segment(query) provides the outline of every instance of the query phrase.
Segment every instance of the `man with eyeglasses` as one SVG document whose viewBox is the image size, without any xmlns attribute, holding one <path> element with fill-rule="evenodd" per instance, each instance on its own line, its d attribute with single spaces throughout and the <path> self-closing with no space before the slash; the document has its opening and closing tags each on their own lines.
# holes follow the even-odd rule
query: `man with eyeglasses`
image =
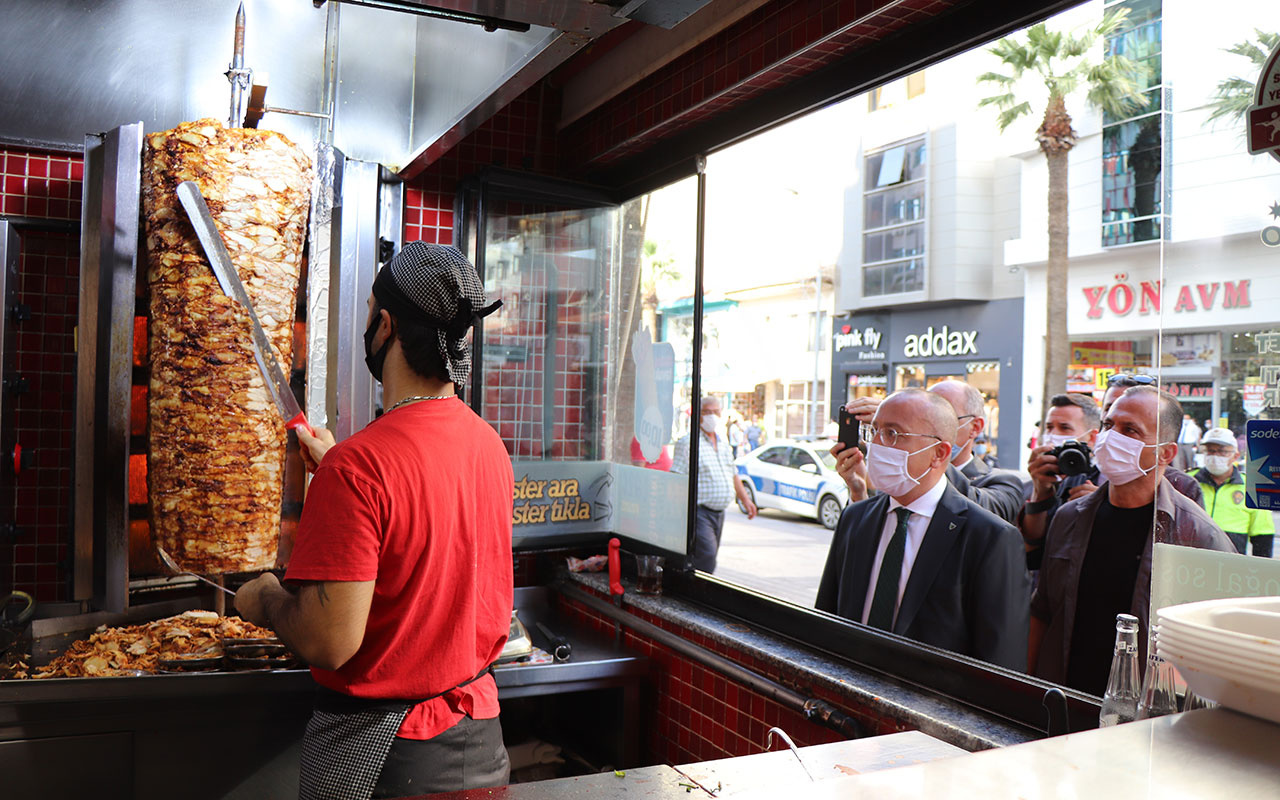
<svg viewBox="0 0 1280 800">
<path fill-rule="evenodd" d="M 1032 599 L 1028 662 L 1033 675 L 1101 696 L 1106 686 L 1113 650 L 1116 614 L 1128 613 L 1138 617 L 1143 627 L 1138 639 L 1141 652 L 1140 663 L 1145 662 L 1153 541 L 1230 552 L 1235 548 L 1199 505 L 1174 490 L 1163 475 L 1177 454 L 1177 440 L 1183 412 L 1175 397 L 1148 384 L 1127 388 L 1106 414 L 1094 455 L 1105 481 L 1099 490 L 1070 501 L 1058 510 L 1047 533 L 1039 582 Z"/>
<path fill-rule="evenodd" d="M 1146 386 L 1158 388 L 1157 379 L 1149 375 L 1118 373 L 1108 378 L 1108 388 L 1103 397 L 1103 413 L 1104 417 L 1118 398 L 1129 388 L 1136 386 Z M 1177 491 L 1203 507 L 1204 503 L 1203 493 L 1199 483 L 1185 472 L 1171 464 L 1165 469 L 1165 477 L 1173 487 Z"/>
<path fill-rule="evenodd" d="M 1011 472 L 994 470 L 974 454 L 975 441 L 985 428 L 985 405 L 983 395 L 975 388 L 959 380 L 944 380 L 930 387 L 928 391 L 940 395 L 950 403 L 956 413 L 959 424 L 956 438 L 951 446 L 951 463 L 947 471 L 947 478 L 959 492 L 1008 522 L 1014 523 L 1024 502 L 1023 487 L 1020 479 Z"/>
<path fill-rule="evenodd" d="M 1029 580 L 1025 570 L 1021 536 L 1010 524 L 965 498 L 945 478 L 958 425 L 954 409 L 941 395 L 908 388 L 890 395 L 876 410 L 866 456 L 856 449 L 845 457 L 850 465 L 851 500 L 837 525 L 817 594 L 815 608 L 929 644 L 1020 671 L 1026 668 Z M 867 479 L 883 493 L 867 499 Z"/>
<path fill-rule="evenodd" d="M 946 380 L 934 385 L 927 391 L 940 395 L 951 404 L 959 422 L 956 440 L 951 444 L 952 460 L 946 469 L 945 478 L 964 496 L 1010 523 L 1015 521 L 1024 501 L 1021 479 L 1010 472 L 993 470 L 973 455 L 974 441 L 985 425 L 983 417 L 984 407 L 981 394 L 974 388 L 960 381 Z M 837 460 L 836 471 L 846 482 L 852 497 L 858 495 L 860 478 L 853 468 L 853 452 L 844 450 L 844 446 L 838 443 L 830 449 Z M 872 419 L 882 398 L 859 398 L 845 407 L 863 423 Z"/>
</svg>

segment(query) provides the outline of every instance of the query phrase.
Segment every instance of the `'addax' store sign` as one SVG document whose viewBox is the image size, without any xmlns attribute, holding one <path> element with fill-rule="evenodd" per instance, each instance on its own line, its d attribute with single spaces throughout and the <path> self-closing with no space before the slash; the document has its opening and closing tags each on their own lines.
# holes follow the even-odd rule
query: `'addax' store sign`
<svg viewBox="0 0 1280 800">
<path fill-rule="evenodd" d="M 904 341 L 904 358 L 921 358 L 977 355 L 977 330 L 952 330 L 944 324 L 939 330 L 930 325 L 923 333 L 907 335 Z"/>
</svg>

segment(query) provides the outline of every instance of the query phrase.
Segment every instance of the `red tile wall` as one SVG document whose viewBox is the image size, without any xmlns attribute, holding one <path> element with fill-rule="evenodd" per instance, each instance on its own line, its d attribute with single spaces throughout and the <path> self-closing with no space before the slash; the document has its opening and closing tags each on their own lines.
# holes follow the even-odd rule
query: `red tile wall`
<svg viewBox="0 0 1280 800">
<path fill-rule="evenodd" d="M 598 459 L 601 426 L 594 423 L 607 366 L 593 359 L 592 350 L 606 334 L 606 315 L 594 309 L 603 301 L 600 276 L 595 275 L 596 264 L 569 255 L 574 252 L 593 251 L 608 265 L 610 242 L 595 239 L 593 225 L 584 222 L 580 211 L 542 214 L 539 235 L 533 239 L 546 247 L 542 258 L 534 257 L 519 270 L 503 264 L 489 264 L 486 282 L 505 305 L 485 323 L 486 352 L 523 353 L 504 362 L 486 358 L 484 378 L 484 417 L 496 427 L 512 455 L 520 459 Z M 523 207 L 489 222 L 489 235 L 496 241 L 519 237 L 519 214 L 536 214 L 541 210 Z M 546 382 L 542 366 L 550 359 L 554 377 L 550 386 Z M 545 318 L 548 301 L 554 302 L 557 310 L 554 322 Z M 554 348 L 549 347 L 547 325 L 554 324 Z M 547 420 L 543 402 L 551 400 L 552 418 Z M 543 440 L 543 430 L 550 426 L 549 441 Z"/>
<path fill-rule="evenodd" d="M 625 646 L 650 658 L 655 702 L 647 706 L 649 716 L 642 721 L 647 732 L 645 763 L 682 764 L 764 752 L 768 728 L 781 727 L 800 747 L 844 740 L 844 735 L 805 719 L 803 715 L 701 665 L 644 636 L 625 629 Z M 634 608 L 628 612 L 773 680 L 789 685 L 795 676 L 784 675 L 771 663 Z M 825 692 L 814 692 L 815 697 L 828 701 L 859 721 L 870 736 L 912 729 L 902 722 L 877 715 L 866 708 L 852 707 L 849 701 Z M 584 605 L 559 596 L 561 613 L 603 632 L 613 632 L 614 623 Z"/>
<path fill-rule="evenodd" d="M 7 215 L 78 221 L 80 217 L 81 187 L 83 172 L 83 159 L 78 155 L 32 151 L 0 147 L 0 164 L 3 168 L 3 183 L 0 187 L 0 213 Z"/>
<path fill-rule="evenodd" d="M 486 321 L 486 343 L 522 348 L 526 355 L 521 363 L 485 364 L 484 416 L 497 429 L 512 456 L 523 458 L 576 459 L 591 457 L 600 426 L 591 417 L 593 384 L 588 372 L 590 336 L 603 336 L 602 320 L 583 313 L 593 298 L 584 287 L 595 284 L 577 272 L 566 254 L 588 246 L 571 232 L 572 220 L 550 220 L 542 238 L 556 276 L 556 288 L 551 287 L 545 269 L 526 269 L 499 277 L 493 264 L 488 282 L 506 305 Z M 555 121 L 559 112 L 559 93 L 545 86 L 535 87 L 516 99 L 405 187 L 405 240 L 455 245 L 455 198 L 462 180 L 492 166 L 547 173 L 555 166 Z M 555 353 L 544 352 L 548 321 L 542 315 L 548 291 L 556 291 Z M 554 359 L 555 385 L 543 385 L 543 368 L 546 357 Z M 554 420 L 543 419 L 544 392 L 554 392 Z M 517 231 L 500 229 L 491 217 L 490 239 L 500 239 Z M 505 214 L 536 213 L 554 209 L 506 208 Z M 545 449 L 542 434 L 544 424 L 551 424 L 550 452 Z M 595 379 L 604 380 L 602 369 Z"/>
<path fill-rule="evenodd" d="M 30 306 L 32 318 L 19 324 L 15 338 L 17 374 L 28 381 L 28 391 L 14 399 L 17 440 L 25 451 L 24 466 L 17 479 L 15 520 L 20 531 L 14 546 L 13 587 L 31 593 L 40 601 L 68 600 L 72 496 L 72 433 L 74 428 L 75 370 L 74 331 L 78 321 L 79 241 L 78 233 L 47 232 L 24 226 L 20 231 L 20 252 L 17 302 Z M 80 156 L 0 147 L 0 165 L 4 169 L 0 186 L 0 211 L 6 215 L 57 220 L 79 220 L 83 164 Z"/>
<path fill-rule="evenodd" d="M 956 4 L 954 0 L 781 0 L 765 5 L 656 71 L 653 75 L 617 95 L 562 131 L 561 152 L 574 160 L 564 164 L 567 174 L 582 174 L 585 166 L 600 166 L 613 163 L 659 144 L 662 140 L 735 107 L 746 100 L 782 86 L 909 25 Z"/>
</svg>

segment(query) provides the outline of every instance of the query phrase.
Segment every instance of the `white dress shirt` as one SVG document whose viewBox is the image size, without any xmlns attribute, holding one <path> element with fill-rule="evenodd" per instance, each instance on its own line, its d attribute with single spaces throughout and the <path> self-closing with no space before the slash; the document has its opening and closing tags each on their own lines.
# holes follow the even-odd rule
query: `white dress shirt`
<svg viewBox="0 0 1280 800">
<path fill-rule="evenodd" d="M 894 612 L 895 620 L 911 571 L 936 508 L 949 482 L 943 475 L 933 487 L 905 507 L 912 512 L 907 522 L 906 541 Z M 897 527 L 898 517 L 895 510 L 904 506 L 895 499 L 890 497 L 888 510 L 873 562 L 861 619 L 862 624 L 867 623 L 882 563 L 888 546 Z"/>
</svg>

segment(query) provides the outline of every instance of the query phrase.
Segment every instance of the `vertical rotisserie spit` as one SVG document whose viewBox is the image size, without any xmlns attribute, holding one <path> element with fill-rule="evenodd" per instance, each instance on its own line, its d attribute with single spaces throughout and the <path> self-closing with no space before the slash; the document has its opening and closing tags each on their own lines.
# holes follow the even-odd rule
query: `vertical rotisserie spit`
<svg viewBox="0 0 1280 800">
<path fill-rule="evenodd" d="M 225 127 L 219 121 L 206 118 L 147 136 L 143 159 L 142 208 L 150 298 L 149 491 L 151 531 L 155 539 L 183 568 L 206 574 L 261 570 L 274 566 L 279 531 L 286 432 L 254 358 L 247 312 L 221 291 L 174 192 L 178 183 L 188 179 L 198 184 L 280 362 L 292 364 L 294 315 L 309 204 L 311 160 L 285 137 L 270 131 Z"/>
</svg>

